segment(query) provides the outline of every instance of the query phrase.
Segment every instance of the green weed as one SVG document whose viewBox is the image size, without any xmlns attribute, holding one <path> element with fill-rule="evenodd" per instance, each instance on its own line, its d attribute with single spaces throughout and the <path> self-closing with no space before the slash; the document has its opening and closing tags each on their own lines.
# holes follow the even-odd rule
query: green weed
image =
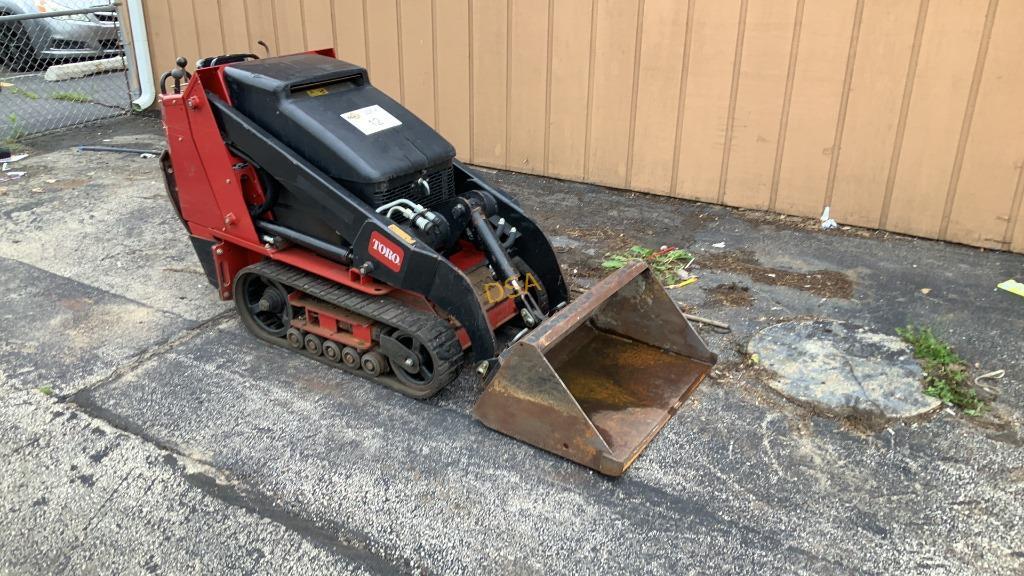
<svg viewBox="0 0 1024 576">
<path fill-rule="evenodd" d="M 897 334 L 914 348 L 914 355 L 920 361 L 925 372 L 925 394 L 940 399 L 945 403 L 961 408 L 966 415 L 975 416 L 983 414 L 989 407 L 988 403 L 977 395 L 976 390 L 970 387 L 967 363 L 946 343 L 936 337 L 929 328 L 908 327 L 897 330 Z"/>
<path fill-rule="evenodd" d="M 602 264 L 603 268 L 615 270 L 622 268 L 629 262 L 633 260 L 641 260 L 647 262 L 650 267 L 664 283 L 671 283 L 677 280 L 677 271 L 694 257 L 686 250 L 676 248 L 661 250 L 655 250 L 636 245 L 624 251 L 607 254 Z"/>
<path fill-rule="evenodd" d="M 37 93 L 27 90 L 21 88 L 17 86 L 12 86 L 6 89 L 12 94 L 24 97 L 32 100 L 36 100 L 40 97 Z"/>
<path fill-rule="evenodd" d="M 85 94 L 77 92 L 57 92 L 51 95 L 51 99 L 79 103 L 88 103 L 92 102 L 92 98 Z"/>
<path fill-rule="evenodd" d="M 54 394 L 52 387 L 47 385 L 38 388 L 38 391 L 43 394 L 47 396 L 53 396 Z"/>
<path fill-rule="evenodd" d="M 18 116 L 14 112 L 7 115 L 7 119 L 10 125 L 10 131 L 4 140 L 4 144 L 10 146 L 26 135 L 26 132 L 20 123 Z"/>
</svg>

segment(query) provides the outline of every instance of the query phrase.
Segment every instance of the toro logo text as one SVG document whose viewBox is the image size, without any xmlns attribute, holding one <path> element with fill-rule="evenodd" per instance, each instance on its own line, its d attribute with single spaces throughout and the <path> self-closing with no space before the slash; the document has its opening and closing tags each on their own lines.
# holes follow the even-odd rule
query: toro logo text
<svg viewBox="0 0 1024 576">
<path fill-rule="evenodd" d="M 399 272 L 401 270 L 404 257 L 404 250 L 396 243 L 378 232 L 375 231 L 371 233 L 368 248 L 370 256 L 382 263 L 387 268 L 395 272 Z"/>
</svg>

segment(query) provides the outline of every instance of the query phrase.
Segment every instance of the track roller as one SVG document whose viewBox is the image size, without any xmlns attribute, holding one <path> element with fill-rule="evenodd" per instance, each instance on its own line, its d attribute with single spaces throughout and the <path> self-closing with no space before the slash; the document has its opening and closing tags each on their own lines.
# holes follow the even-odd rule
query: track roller
<svg viewBox="0 0 1024 576">
<path fill-rule="evenodd" d="M 387 370 L 387 365 L 384 356 L 377 352 L 371 350 L 363 355 L 361 359 L 361 366 L 366 373 L 373 377 L 382 376 Z"/>
<path fill-rule="evenodd" d="M 314 334 L 306 334 L 303 341 L 304 347 L 306 351 L 315 356 L 319 356 L 322 351 L 323 342 L 321 338 Z"/>
<path fill-rule="evenodd" d="M 324 342 L 322 348 L 324 357 L 333 362 L 338 363 L 342 358 L 342 349 L 336 342 L 328 340 Z"/>
<path fill-rule="evenodd" d="M 341 352 L 341 361 L 348 367 L 354 369 L 359 369 L 360 365 L 361 365 L 359 352 L 354 347 L 344 347 Z"/>
<path fill-rule="evenodd" d="M 288 343 L 292 348 L 301 349 L 304 347 L 304 337 L 302 331 L 296 328 L 290 328 L 285 335 Z"/>
</svg>

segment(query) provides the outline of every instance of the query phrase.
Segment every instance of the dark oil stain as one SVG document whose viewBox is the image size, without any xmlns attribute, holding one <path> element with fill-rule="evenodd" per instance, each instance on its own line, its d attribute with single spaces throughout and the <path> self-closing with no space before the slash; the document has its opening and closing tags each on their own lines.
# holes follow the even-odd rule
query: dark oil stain
<svg viewBox="0 0 1024 576">
<path fill-rule="evenodd" d="M 796 272 L 763 266 L 754 256 L 752 252 L 745 250 L 710 254 L 702 256 L 697 261 L 700 267 L 720 271 L 742 274 L 761 284 L 786 287 L 811 293 L 821 297 L 849 299 L 853 297 L 854 284 L 851 278 L 842 272 L 827 270 L 818 270 L 806 273 Z"/>
<path fill-rule="evenodd" d="M 747 308 L 753 306 L 754 300 L 749 287 L 734 283 L 727 284 L 719 284 L 708 291 L 707 303 L 713 305 L 719 305 L 731 307 L 742 307 Z"/>
<path fill-rule="evenodd" d="M 87 487 L 93 487 L 95 484 L 95 480 L 93 476 L 88 474 L 82 474 L 77 477 L 77 479 L 79 482 Z"/>
</svg>

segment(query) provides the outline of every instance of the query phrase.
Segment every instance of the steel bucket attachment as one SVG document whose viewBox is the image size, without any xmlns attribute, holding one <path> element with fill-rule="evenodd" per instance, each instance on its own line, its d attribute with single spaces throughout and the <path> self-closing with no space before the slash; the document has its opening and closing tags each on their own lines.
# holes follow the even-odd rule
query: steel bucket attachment
<svg viewBox="0 0 1024 576">
<path fill-rule="evenodd" d="M 501 354 L 498 369 L 474 409 L 474 415 L 488 427 L 611 476 L 622 475 L 708 373 L 718 359 L 689 324 L 647 265 L 638 261 L 612 274 Z"/>
</svg>

